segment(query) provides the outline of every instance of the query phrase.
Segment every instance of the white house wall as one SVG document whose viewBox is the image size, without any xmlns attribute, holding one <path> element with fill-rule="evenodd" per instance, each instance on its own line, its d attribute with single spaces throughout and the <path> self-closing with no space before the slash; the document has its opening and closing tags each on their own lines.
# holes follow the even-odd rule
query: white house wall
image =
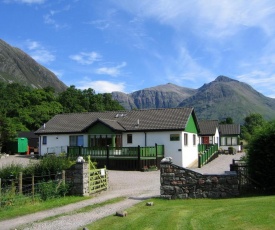
<svg viewBox="0 0 275 230">
<path fill-rule="evenodd" d="M 168 132 L 151 132 L 143 133 L 139 132 L 127 133 L 123 134 L 122 139 L 124 147 L 135 147 L 139 145 L 142 146 L 155 146 L 155 144 L 160 145 L 164 145 L 165 157 L 172 157 L 174 164 L 184 167 L 186 167 L 193 163 L 198 157 L 198 149 L 197 145 L 199 140 L 196 134 L 196 145 L 193 145 L 193 134 L 188 132 L 188 145 L 185 147 L 183 137 L 185 132 L 178 132 L 172 131 Z M 179 134 L 181 140 L 177 141 L 170 141 L 170 134 Z M 127 144 L 127 134 L 132 134 L 132 144 Z"/>
<path fill-rule="evenodd" d="M 65 134 L 63 135 L 43 135 L 46 136 L 47 136 L 47 144 L 42 144 L 43 136 L 38 137 L 40 138 L 38 143 L 40 144 L 39 149 L 40 153 L 42 156 L 48 153 L 53 153 L 58 154 L 62 153 L 67 152 L 67 146 L 69 146 L 69 136 L 71 136 L 72 135 Z M 82 135 L 84 136 L 83 140 L 84 142 L 83 146 L 86 147 L 88 146 L 88 135 L 84 135 L 86 134 Z"/>
<path fill-rule="evenodd" d="M 196 135 L 198 134 L 188 133 L 187 132 L 188 138 L 188 145 L 186 146 L 185 147 L 183 139 L 182 141 L 182 155 L 181 153 L 183 160 L 182 158 L 183 163 L 182 167 L 187 167 L 194 163 L 194 162 L 198 160 L 198 149 L 199 137 Z M 193 143 L 193 135 L 195 135 L 196 140 L 196 144 L 194 146 Z M 183 132 L 182 135 L 183 138 L 185 132 Z"/>
<path fill-rule="evenodd" d="M 218 148 L 219 146 L 219 142 L 220 142 L 219 138 L 220 140 L 219 135 L 219 131 L 217 127 L 215 134 L 215 138 L 214 136 L 215 140 L 215 142 L 213 143 L 218 144 Z"/>
</svg>

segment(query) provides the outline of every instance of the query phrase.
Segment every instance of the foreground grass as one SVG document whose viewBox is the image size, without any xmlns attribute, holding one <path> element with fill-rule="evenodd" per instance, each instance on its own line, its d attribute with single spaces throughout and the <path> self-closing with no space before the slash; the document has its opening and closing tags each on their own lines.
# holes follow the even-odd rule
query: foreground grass
<svg viewBox="0 0 275 230">
<path fill-rule="evenodd" d="M 32 203 L 27 203 L 23 205 L 19 206 L 12 206 L 0 209 L 1 214 L 0 215 L 0 221 L 7 219 L 9 219 L 20 216 L 50 209 L 55 208 L 69 204 L 75 203 L 81 201 L 88 199 L 92 198 L 91 197 L 73 196 L 68 196 L 56 199 L 52 199 L 45 201 L 35 201 Z"/>
<path fill-rule="evenodd" d="M 138 230 L 139 229 L 161 230 L 176 229 L 185 229 L 183 230 L 194 229 L 212 230 L 219 229 L 228 229 L 232 230 L 237 229 L 246 230 L 269 230 L 274 229 L 275 223 L 275 196 L 267 196 L 265 197 L 256 197 L 229 199 L 220 199 L 216 200 L 212 199 L 176 200 L 151 199 L 140 203 L 137 205 L 127 210 L 128 214 L 126 217 L 110 216 L 86 226 L 89 229 L 105 229 L 108 225 L 108 230 L 115 229 L 125 230 L 132 229 Z M 146 202 L 150 201 L 154 201 L 154 206 L 146 206 Z"/>
</svg>

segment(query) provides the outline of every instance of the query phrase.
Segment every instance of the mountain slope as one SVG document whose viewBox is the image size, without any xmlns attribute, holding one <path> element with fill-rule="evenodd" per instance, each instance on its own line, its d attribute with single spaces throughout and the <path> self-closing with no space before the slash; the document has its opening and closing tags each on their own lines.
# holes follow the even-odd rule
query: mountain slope
<svg viewBox="0 0 275 230">
<path fill-rule="evenodd" d="M 13 82 L 28 86 L 28 85 L 34 88 L 44 88 L 48 86 L 53 87 L 57 92 L 61 92 L 66 90 L 67 86 L 62 82 L 58 79 L 56 75 L 38 63 L 28 55 L 21 50 L 17 48 L 11 46 L 2 40 L 0 38 L 0 81 L 7 83 L 11 83 Z"/>
<path fill-rule="evenodd" d="M 270 120 L 275 118 L 275 99 L 266 97 L 247 84 L 224 76 L 219 76 L 213 81 L 204 85 L 198 89 L 185 88 L 171 84 L 167 84 L 141 90 L 128 94 L 117 92 L 112 92 L 113 99 L 117 100 L 125 109 L 159 108 L 186 107 L 194 107 L 197 115 L 199 119 L 217 119 L 221 121 L 228 117 L 231 117 L 235 123 L 243 123 L 245 117 L 252 113 L 260 113 L 265 119 Z"/>
<path fill-rule="evenodd" d="M 217 119 L 222 120 L 227 117 L 232 117 L 234 122 L 243 123 L 243 118 L 247 116 L 252 113 L 259 113 L 265 118 L 269 120 L 275 118 L 275 99 L 270 98 L 266 97 L 252 88 L 252 87 L 245 83 L 234 80 L 224 76 L 220 76 L 215 80 L 199 88 L 197 93 L 191 97 L 184 100 L 179 104 L 179 107 L 194 107 L 197 115 L 201 119 Z"/>
<path fill-rule="evenodd" d="M 180 102 L 189 97 L 195 94 L 197 90 L 178 86 L 173 84 L 168 83 L 168 84 L 156 86 L 157 87 L 148 88 L 141 90 L 136 91 L 130 94 L 126 94 L 119 92 L 113 92 L 112 95 L 113 99 L 117 100 L 125 109 L 131 109 L 162 108 L 170 108 L 177 107 Z"/>
</svg>

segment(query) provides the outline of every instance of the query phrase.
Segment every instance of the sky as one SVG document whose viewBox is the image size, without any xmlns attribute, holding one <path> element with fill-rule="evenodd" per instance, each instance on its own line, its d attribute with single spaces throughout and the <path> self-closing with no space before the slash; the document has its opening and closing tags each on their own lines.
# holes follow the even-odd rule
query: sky
<svg viewBox="0 0 275 230">
<path fill-rule="evenodd" d="M 11 45 L 20 48 L 39 63 L 55 73 L 58 78 L 68 86 L 74 85 L 77 89 L 93 88 L 96 93 L 109 93 L 115 91 L 129 93 L 139 90 L 169 83 L 188 88 L 196 89 L 214 80 L 221 75 L 249 84 L 256 90 L 268 97 L 275 98 L 275 0 L 138 0 L 0 0 L 0 38 Z"/>
</svg>

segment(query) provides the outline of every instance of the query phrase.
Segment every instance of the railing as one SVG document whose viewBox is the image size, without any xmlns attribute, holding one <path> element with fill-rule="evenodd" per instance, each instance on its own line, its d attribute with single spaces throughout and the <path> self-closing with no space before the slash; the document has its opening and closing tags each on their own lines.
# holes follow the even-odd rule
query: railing
<svg viewBox="0 0 275 230">
<path fill-rule="evenodd" d="M 135 147 L 103 147 L 99 148 L 91 147 L 76 147 L 68 146 L 67 151 L 67 156 L 70 157 L 74 157 L 81 156 L 85 157 L 87 156 L 91 156 L 95 158 L 101 158 L 111 157 L 109 158 L 115 157 L 120 158 L 124 157 L 139 158 L 150 158 L 163 157 L 164 155 L 164 146 L 162 145 L 154 145 L 156 146 L 144 147 L 139 147 L 141 146 Z"/>
<path fill-rule="evenodd" d="M 200 168 L 204 165 L 211 161 L 215 156 L 216 153 L 217 155 L 218 149 L 218 145 L 216 144 L 214 145 L 199 145 L 198 147 L 199 151 L 198 162 L 198 167 Z M 201 150 L 203 151 L 200 151 Z"/>
<path fill-rule="evenodd" d="M 54 154 L 59 155 L 61 153 L 65 153 L 66 151 L 66 146 L 58 146 L 54 147 L 48 147 L 47 150 L 47 154 Z"/>
</svg>

